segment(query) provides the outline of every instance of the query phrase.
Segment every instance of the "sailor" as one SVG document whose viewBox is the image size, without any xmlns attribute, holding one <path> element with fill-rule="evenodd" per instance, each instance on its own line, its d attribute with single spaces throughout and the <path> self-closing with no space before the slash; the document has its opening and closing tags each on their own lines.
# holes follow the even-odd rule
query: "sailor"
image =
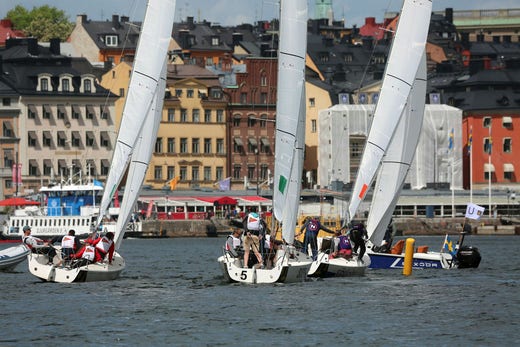
<svg viewBox="0 0 520 347">
<path fill-rule="evenodd" d="M 341 230 L 337 230 L 335 233 L 335 251 L 328 257 L 331 259 L 338 257 L 344 257 L 342 258 L 348 259 L 352 257 L 352 247 L 349 240 L 347 235 L 341 233 Z"/>
<path fill-rule="evenodd" d="M 226 242 L 225 247 L 226 251 L 229 251 L 233 257 L 238 257 L 243 254 L 241 235 L 242 235 L 242 229 L 238 228 L 235 228 L 232 234 L 228 236 Z"/>
<path fill-rule="evenodd" d="M 80 250 L 74 254 L 71 255 L 71 259 L 80 259 L 80 260 L 72 265 L 72 267 L 79 267 L 87 265 L 93 263 L 95 258 L 95 247 L 88 244 Z"/>
<path fill-rule="evenodd" d="M 26 225 L 23 228 L 24 235 L 22 237 L 22 242 L 30 249 L 32 253 L 47 254 L 49 259 L 49 263 L 53 263 L 53 259 L 56 254 L 55 249 L 49 245 L 49 242 L 40 239 L 31 235 L 31 227 Z"/>
<path fill-rule="evenodd" d="M 321 224 L 318 217 L 307 217 L 304 224 L 301 226 L 299 235 L 305 231 L 304 244 L 304 248 L 301 250 L 307 255 L 309 243 L 311 247 L 313 260 L 317 259 L 318 248 L 317 243 L 317 237 L 320 230 L 323 230 L 328 233 L 334 234 L 334 231 L 328 228 Z"/>
<path fill-rule="evenodd" d="M 353 252 L 357 253 L 359 249 L 358 258 L 359 260 L 363 261 L 362 258 L 365 253 L 366 249 L 365 241 L 367 238 L 367 232 L 362 222 L 357 223 L 357 222 L 352 221 L 352 228 L 350 231 L 350 240 L 354 243 Z"/>
<path fill-rule="evenodd" d="M 75 230 L 71 229 L 70 229 L 68 233 L 68 235 L 63 236 L 62 240 L 61 241 L 61 247 L 62 255 L 63 259 L 67 259 L 73 254 L 81 248 L 81 244 L 79 240 L 75 235 Z"/>
<path fill-rule="evenodd" d="M 107 232 L 105 236 L 97 238 L 98 239 L 91 241 L 87 241 L 93 246 L 95 246 L 96 254 L 95 258 L 95 262 L 102 262 L 107 254 L 108 252 L 109 260 L 109 264 L 112 264 L 113 255 L 115 246 L 113 241 L 114 237 L 114 232 Z"/>
<path fill-rule="evenodd" d="M 257 260 L 259 267 L 263 267 L 263 261 L 262 257 L 260 253 L 260 245 L 259 236 L 261 232 L 262 225 L 260 216 L 255 212 L 249 212 L 245 218 L 244 229 L 245 233 L 244 244 L 244 267 L 247 268 L 249 267 L 248 261 L 251 248 L 252 248 Z"/>
</svg>

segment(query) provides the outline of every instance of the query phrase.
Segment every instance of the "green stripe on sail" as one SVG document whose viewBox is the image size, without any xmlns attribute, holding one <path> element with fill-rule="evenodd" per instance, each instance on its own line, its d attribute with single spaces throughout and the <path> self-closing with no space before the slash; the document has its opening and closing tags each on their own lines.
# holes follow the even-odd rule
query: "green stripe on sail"
<svg viewBox="0 0 520 347">
<path fill-rule="evenodd" d="M 279 184 L 278 186 L 278 190 L 282 193 L 284 193 L 285 189 L 287 185 L 287 178 L 283 176 L 280 176 Z"/>
</svg>

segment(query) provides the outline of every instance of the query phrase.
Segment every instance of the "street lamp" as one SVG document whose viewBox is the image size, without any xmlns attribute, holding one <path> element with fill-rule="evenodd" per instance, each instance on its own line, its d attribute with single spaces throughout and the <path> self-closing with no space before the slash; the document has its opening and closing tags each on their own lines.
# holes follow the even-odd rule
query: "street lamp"
<svg viewBox="0 0 520 347">
<path fill-rule="evenodd" d="M 259 174 L 259 152 L 258 148 L 255 148 L 256 162 L 256 194 L 258 197 L 259 193 L 259 183 L 260 179 Z"/>
</svg>

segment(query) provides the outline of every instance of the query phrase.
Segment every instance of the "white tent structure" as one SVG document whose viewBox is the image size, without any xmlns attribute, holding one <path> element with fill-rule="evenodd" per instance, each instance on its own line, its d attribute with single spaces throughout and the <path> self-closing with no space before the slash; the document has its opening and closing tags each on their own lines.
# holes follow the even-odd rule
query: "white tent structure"
<svg viewBox="0 0 520 347">
<path fill-rule="evenodd" d="M 410 184 L 411 189 L 419 189 L 447 184 L 450 189 L 461 190 L 463 181 L 462 172 L 462 110 L 447 105 L 427 104 L 425 110 L 425 116 L 419 142 L 413 162 L 405 182 Z M 357 149 L 351 148 L 351 137 L 366 137 L 370 128 L 375 105 L 370 105 L 336 105 L 330 108 L 319 112 L 318 133 L 319 138 L 318 161 L 318 175 L 317 182 L 320 187 L 327 187 L 331 188 L 336 180 L 346 185 L 356 173 L 351 171 L 352 163 L 360 158 L 363 148 L 357 158 Z"/>
</svg>

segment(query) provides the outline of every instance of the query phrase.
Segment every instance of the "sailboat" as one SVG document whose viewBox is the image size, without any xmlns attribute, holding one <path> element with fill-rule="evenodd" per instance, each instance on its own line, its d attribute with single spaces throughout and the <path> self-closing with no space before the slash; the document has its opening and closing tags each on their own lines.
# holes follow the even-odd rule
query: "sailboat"
<svg viewBox="0 0 520 347">
<path fill-rule="evenodd" d="M 355 217 L 358 209 L 374 179 L 383 157 L 387 151 L 391 140 L 395 132 L 406 104 L 420 64 L 421 58 L 425 49 L 432 7 L 432 1 L 424 1 L 404 0 L 401 13 L 385 71 L 380 96 L 377 103 L 372 124 L 355 182 L 344 221 L 345 225 L 351 222 Z"/>
<path fill-rule="evenodd" d="M 254 283 L 296 282 L 305 280 L 313 259 L 293 246 L 300 195 L 305 143 L 305 66 L 307 31 L 307 0 L 280 0 L 280 40 L 278 60 L 277 111 L 274 178 L 273 207 L 274 218 L 282 230 L 283 246 L 276 251 L 275 263 L 272 269 L 252 268 L 243 267 L 242 260 L 234 257 L 224 250 L 224 254 L 218 259 L 226 279 L 231 282 Z"/>
<path fill-rule="evenodd" d="M 128 94 L 123 111 L 120 129 L 106 184 L 97 225 L 99 225 L 116 189 L 120 182 L 125 171 L 130 163 L 127 183 L 117 223 L 114 241 L 116 250 L 112 263 L 100 262 L 78 267 L 58 267 L 54 264 L 47 264 L 47 256 L 32 253 L 28 256 L 30 272 L 41 280 L 66 283 L 77 282 L 112 280 L 118 278 L 125 267 L 125 261 L 117 251 L 121 245 L 127 223 L 130 218 L 133 206 L 138 196 L 151 155 L 161 117 L 165 87 L 167 50 L 171 38 L 176 0 L 149 0 L 147 6 L 128 90 Z"/>
</svg>

